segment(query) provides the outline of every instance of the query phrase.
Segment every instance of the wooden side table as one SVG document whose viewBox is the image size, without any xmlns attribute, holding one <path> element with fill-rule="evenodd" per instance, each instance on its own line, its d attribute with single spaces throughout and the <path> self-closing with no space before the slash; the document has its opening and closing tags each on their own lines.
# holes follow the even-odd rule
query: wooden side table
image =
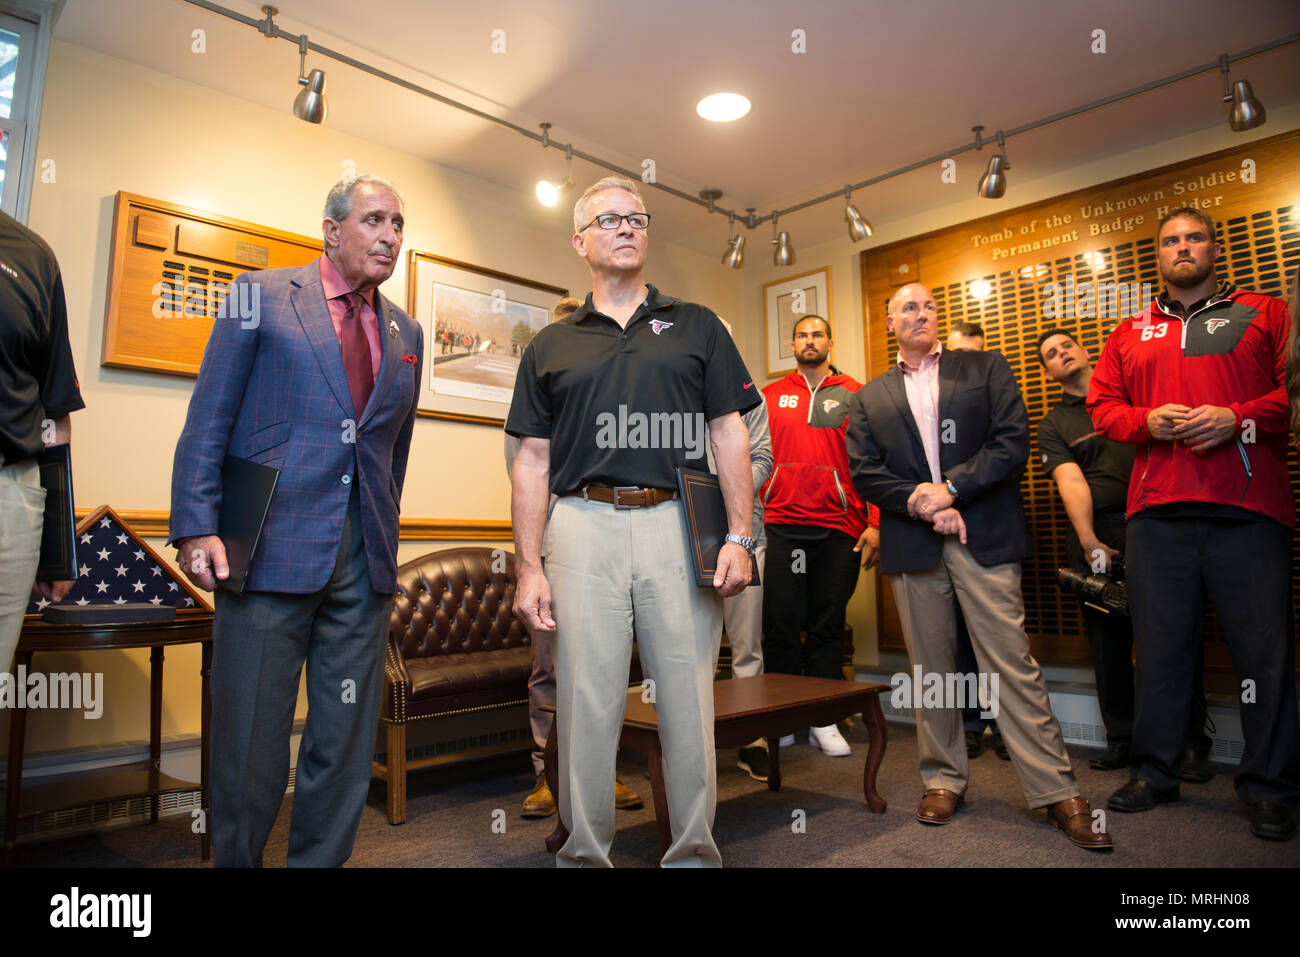
<svg viewBox="0 0 1300 957">
<path fill-rule="evenodd" d="M 175 621 L 86 625 L 57 624 L 34 618 L 26 619 L 15 654 L 15 676 L 20 665 L 30 674 L 35 652 L 150 648 L 150 755 L 148 761 L 125 766 L 117 772 L 21 788 L 25 740 L 26 708 L 15 708 L 11 716 L 8 753 L 8 775 L 5 792 L 4 864 L 11 865 L 19 819 L 50 811 L 65 810 L 109 801 L 149 797 L 151 823 L 158 822 L 160 794 L 200 789 L 204 821 L 200 842 L 201 861 L 210 859 L 210 840 L 208 829 L 209 736 L 211 703 L 209 688 L 212 648 L 212 613 L 204 610 L 178 610 Z M 161 726 L 164 647 L 201 642 L 201 780 L 198 785 L 161 773 Z"/>
<path fill-rule="evenodd" d="M 863 793 L 866 805 L 877 814 L 884 813 L 888 804 L 876 789 L 877 773 L 887 748 L 887 730 L 878 696 L 891 686 L 777 674 L 714 681 L 714 733 L 716 750 L 739 747 L 761 736 L 767 738 L 770 768 L 768 789 L 780 790 L 779 737 L 812 726 L 826 726 L 861 711 L 870 737 L 863 772 Z M 662 855 L 672 842 L 655 706 L 642 700 L 642 688 L 630 688 L 619 745 L 646 753 Z M 554 721 L 544 752 L 545 775 L 553 795 L 558 798 L 558 747 Z M 545 843 L 548 851 L 556 854 L 568 838 L 568 830 L 558 816 L 556 827 Z"/>
</svg>

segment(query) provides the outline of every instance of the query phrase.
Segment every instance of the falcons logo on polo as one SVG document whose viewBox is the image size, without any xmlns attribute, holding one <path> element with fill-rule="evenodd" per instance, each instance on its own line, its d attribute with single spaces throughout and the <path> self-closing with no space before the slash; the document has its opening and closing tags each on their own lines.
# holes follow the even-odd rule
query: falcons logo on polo
<svg viewBox="0 0 1300 957">
<path fill-rule="evenodd" d="M 652 330 L 655 335 L 659 335 L 666 329 L 674 325 L 674 323 L 658 319 L 651 319 L 650 323 Z"/>
<path fill-rule="evenodd" d="M 1210 318 L 1206 320 L 1206 330 L 1208 334 L 1213 334 L 1220 328 L 1229 324 L 1229 320 L 1225 318 Z"/>
<path fill-rule="evenodd" d="M 823 407 L 824 413 L 829 414 L 833 408 L 837 407 L 841 403 L 837 400 L 833 399 L 825 399 L 823 402 Z"/>
</svg>

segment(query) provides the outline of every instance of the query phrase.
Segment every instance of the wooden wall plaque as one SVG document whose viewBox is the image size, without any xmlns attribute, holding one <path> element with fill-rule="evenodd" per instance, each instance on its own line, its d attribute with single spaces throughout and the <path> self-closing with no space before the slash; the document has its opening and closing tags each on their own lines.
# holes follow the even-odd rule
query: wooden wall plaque
<svg viewBox="0 0 1300 957">
<path fill-rule="evenodd" d="M 248 270 L 302 266 L 320 256 L 323 241 L 127 192 L 118 192 L 115 207 L 101 365 L 196 376 L 218 310 L 231 281 Z"/>
<path fill-rule="evenodd" d="M 1065 564 L 1066 517 L 1053 481 L 1042 472 L 1036 441 L 1037 422 L 1060 400 L 1061 388 L 1046 379 L 1035 353 L 1039 331 L 1057 324 L 1074 330 L 1095 365 L 1106 338 L 1119 322 L 1141 309 L 1122 312 L 1144 290 L 1159 292 L 1163 287 L 1156 260 L 1155 229 L 1165 211 L 1192 205 L 1213 217 L 1223 251 L 1217 274 L 1253 291 L 1284 299 L 1300 258 L 1300 129 L 1286 133 L 862 252 L 860 258 L 867 364 L 871 377 L 883 373 L 897 352 L 896 342 L 885 326 L 886 305 L 894 290 L 917 274 L 932 290 L 939 309 L 941 338 L 958 321 L 977 322 L 985 329 L 987 349 L 1001 350 L 1015 372 L 1027 405 L 1034 444 L 1021 488 L 1034 540 L 1034 556 L 1022 565 L 1027 630 L 1035 657 L 1052 664 L 1091 664 L 1091 656 L 1075 598 L 1062 594 L 1055 583 L 1055 568 Z M 891 588 L 879 589 L 880 647 L 905 652 Z M 1227 651 L 1211 615 L 1207 617 L 1206 665 L 1213 670 L 1230 670 Z M 1300 496 L 1294 447 L 1289 454 L 1293 489 Z M 1293 545 L 1293 573 L 1300 571 L 1300 536 Z M 1085 282 L 1094 290 L 1091 308 L 1082 294 Z M 1053 297 L 1051 292 L 1072 289 L 1076 294 Z M 1101 291 L 1109 308 L 1098 308 Z M 1293 579 L 1293 601 L 1300 592 Z"/>
</svg>

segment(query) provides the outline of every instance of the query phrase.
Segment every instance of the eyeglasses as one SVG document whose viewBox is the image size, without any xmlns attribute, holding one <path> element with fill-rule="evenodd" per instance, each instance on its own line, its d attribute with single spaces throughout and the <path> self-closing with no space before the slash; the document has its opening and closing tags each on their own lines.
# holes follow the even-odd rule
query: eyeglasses
<svg viewBox="0 0 1300 957">
<path fill-rule="evenodd" d="M 647 229 L 650 219 L 650 213 L 638 212 L 624 215 L 610 212 L 598 215 L 594 219 L 579 230 L 580 233 L 595 223 L 603 230 L 613 230 L 619 228 L 623 220 L 627 221 L 628 225 L 635 229 L 642 230 Z"/>
</svg>

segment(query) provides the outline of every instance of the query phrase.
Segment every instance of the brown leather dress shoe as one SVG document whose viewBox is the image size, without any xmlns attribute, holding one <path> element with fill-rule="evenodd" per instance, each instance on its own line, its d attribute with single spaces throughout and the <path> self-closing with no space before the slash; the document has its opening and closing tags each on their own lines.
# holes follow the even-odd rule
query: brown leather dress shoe
<svg viewBox="0 0 1300 957">
<path fill-rule="evenodd" d="M 643 800 L 638 794 L 616 779 L 615 784 L 615 805 L 617 809 L 628 810 L 634 810 L 642 808 L 644 804 Z"/>
<path fill-rule="evenodd" d="M 942 825 L 951 822 L 958 807 L 963 803 L 965 797 L 949 790 L 933 788 L 926 791 L 921 801 L 915 818 L 923 824 Z"/>
<path fill-rule="evenodd" d="M 556 813 L 556 803 L 550 790 L 544 774 L 538 774 L 534 791 L 526 798 L 520 815 L 525 818 L 544 818 Z"/>
<path fill-rule="evenodd" d="M 1090 850 L 1107 851 L 1114 849 L 1112 841 L 1106 830 L 1095 831 L 1091 807 L 1086 799 L 1077 796 L 1046 807 L 1048 820 L 1063 831 L 1070 842 L 1079 847 Z"/>
</svg>

